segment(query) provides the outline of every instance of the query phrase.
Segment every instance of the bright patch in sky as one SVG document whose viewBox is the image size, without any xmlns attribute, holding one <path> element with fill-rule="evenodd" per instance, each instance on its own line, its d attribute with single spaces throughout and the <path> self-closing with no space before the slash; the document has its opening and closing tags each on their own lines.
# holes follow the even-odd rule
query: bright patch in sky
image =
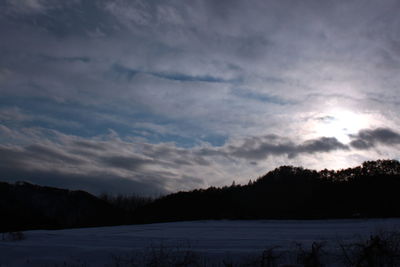
<svg viewBox="0 0 400 267">
<path fill-rule="evenodd" d="M 326 112 L 320 115 L 314 125 L 315 135 L 318 136 L 333 137 L 343 143 L 348 143 L 350 140 L 350 135 L 356 134 L 361 130 L 370 127 L 370 121 L 366 115 L 343 109 L 338 108 Z"/>
</svg>

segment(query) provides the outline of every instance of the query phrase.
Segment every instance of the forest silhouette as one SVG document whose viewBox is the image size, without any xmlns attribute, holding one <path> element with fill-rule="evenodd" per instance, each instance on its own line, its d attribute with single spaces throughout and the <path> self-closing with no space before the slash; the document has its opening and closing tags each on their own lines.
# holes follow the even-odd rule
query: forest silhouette
<svg viewBox="0 0 400 267">
<path fill-rule="evenodd" d="M 319 171 L 290 166 L 282 166 L 245 185 L 232 185 L 219 188 L 214 187 L 170 194 L 156 199 L 136 196 L 113 196 L 104 194 L 98 197 L 83 191 L 75 191 L 35 185 L 23 182 L 12 184 L 0 182 L 0 211 L 2 215 L 0 226 L 0 232 L 33 229 L 51 229 L 144 223 L 196 220 L 223 219 L 318 219 L 345 218 L 377 218 L 400 217 L 400 163 L 395 160 L 366 161 L 360 166 L 335 171 L 326 169 Z"/>
</svg>

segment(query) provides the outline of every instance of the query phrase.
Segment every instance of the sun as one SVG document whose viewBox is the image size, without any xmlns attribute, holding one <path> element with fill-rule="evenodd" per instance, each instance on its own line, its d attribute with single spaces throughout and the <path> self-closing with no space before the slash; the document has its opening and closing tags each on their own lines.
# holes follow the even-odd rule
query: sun
<svg viewBox="0 0 400 267">
<path fill-rule="evenodd" d="M 368 127 L 369 123 L 368 117 L 360 113 L 348 110 L 342 109 L 334 109 L 323 113 L 318 114 L 314 119 L 314 123 L 313 130 L 317 136 L 332 137 L 343 143 L 348 143 L 350 139 L 349 135 L 355 134 L 360 130 Z"/>
</svg>

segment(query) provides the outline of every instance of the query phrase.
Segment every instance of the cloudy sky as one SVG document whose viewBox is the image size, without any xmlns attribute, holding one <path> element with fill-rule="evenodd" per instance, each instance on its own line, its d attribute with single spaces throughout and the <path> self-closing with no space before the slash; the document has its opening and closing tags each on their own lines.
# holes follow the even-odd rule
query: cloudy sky
<svg viewBox="0 0 400 267">
<path fill-rule="evenodd" d="M 316 169 L 338 169 L 357 165 L 366 160 L 385 159 L 400 159 L 400 2 L 396 0 L 303 0 L 246 0 L 169 0 L 0 0 L 0 181 L 24 180 L 39 184 L 85 190 L 98 194 L 104 192 L 129 194 L 156 195 L 183 190 L 247 182 L 281 165 L 293 165 Z"/>
</svg>

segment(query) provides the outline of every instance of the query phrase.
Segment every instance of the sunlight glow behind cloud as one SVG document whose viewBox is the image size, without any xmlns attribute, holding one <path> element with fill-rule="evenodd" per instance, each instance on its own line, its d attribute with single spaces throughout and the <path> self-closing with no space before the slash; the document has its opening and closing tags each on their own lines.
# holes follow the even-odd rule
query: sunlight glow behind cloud
<svg viewBox="0 0 400 267">
<path fill-rule="evenodd" d="M 377 125 L 367 114 L 360 114 L 344 109 L 336 108 L 325 112 L 321 114 L 312 122 L 314 130 L 316 136 L 321 136 L 334 137 L 343 143 L 349 143 L 350 139 L 349 135 L 355 134 L 362 129 L 373 127 Z"/>
</svg>

